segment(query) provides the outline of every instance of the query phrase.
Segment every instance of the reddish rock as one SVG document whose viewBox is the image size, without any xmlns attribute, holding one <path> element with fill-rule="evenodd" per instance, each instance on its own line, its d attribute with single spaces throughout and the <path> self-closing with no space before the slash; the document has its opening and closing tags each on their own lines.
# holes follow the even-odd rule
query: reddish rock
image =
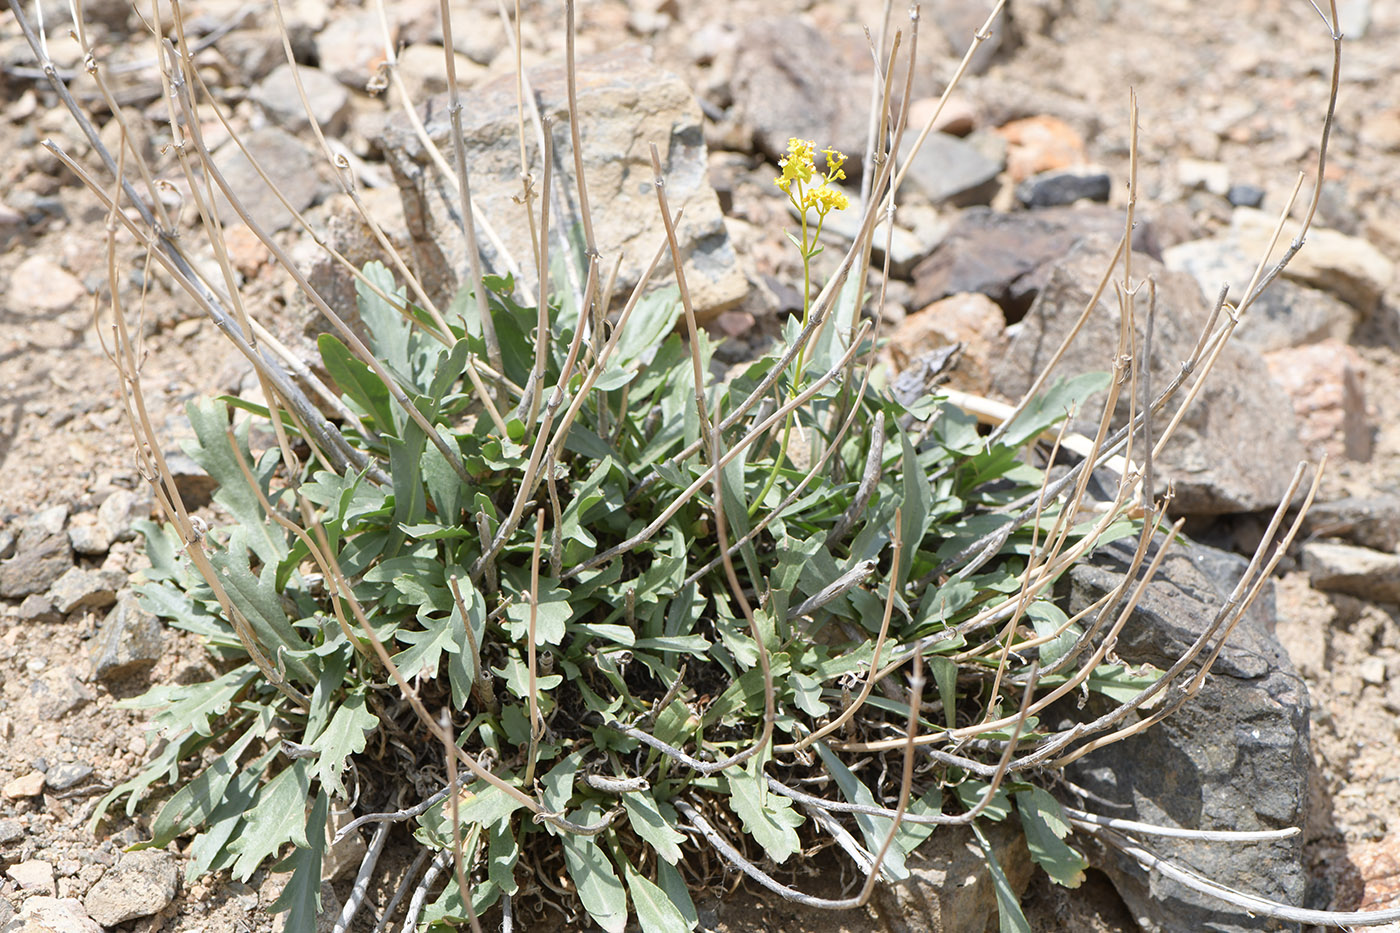
<svg viewBox="0 0 1400 933">
<path fill-rule="evenodd" d="M 224 238 L 230 261 L 236 270 L 246 278 L 253 278 L 270 258 L 271 254 L 267 247 L 247 225 L 241 223 L 225 228 Z"/>
<path fill-rule="evenodd" d="M 1378 841 L 1359 845 L 1351 852 L 1351 860 L 1358 870 L 1363 889 L 1361 902 L 1356 909 L 1365 911 L 1392 909 L 1400 904 L 1400 835 L 1392 834 Z"/>
<path fill-rule="evenodd" d="M 1364 386 L 1364 363 L 1354 348 L 1333 339 L 1315 344 L 1278 350 L 1264 354 L 1270 373 L 1291 398 L 1298 419 L 1300 438 L 1314 456 L 1324 451 L 1330 456 L 1362 461 L 1369 460 L 1372 450 L 1372 429 L 1367 416 Z"/>
<path fill-rule="evenodd" d="M 1012 121 L 995 130 L 1008 142 L 1007 169 L 1012 181 L 1018 183 L 1040 173 L 1082 167 L 1087 159 L 1084 139 L 1067 123 L 1057 117 L 1042 115 Z"/>
<path fill-rule="evenodd" d="M 986 394 L 991 384 L 991 371 L 995 355 L 1001 344 L 1006 322 L 1001 308 L 984 294 L 966 293 L 940 300 L 907 317 L 894 329 L 887 350 L 889 359 L 897 370 L 902 370 L 919 357 L 931 351 L 957 343 L 964 344 L 963 355 L 950 374 L 950 384 L 961 390 L 976 394 Z"/>
</svg>

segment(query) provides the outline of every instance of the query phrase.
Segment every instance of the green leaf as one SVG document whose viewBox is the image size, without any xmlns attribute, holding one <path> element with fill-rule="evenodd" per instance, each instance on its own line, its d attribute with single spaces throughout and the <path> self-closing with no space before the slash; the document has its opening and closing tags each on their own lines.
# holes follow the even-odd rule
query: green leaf
<svg viewBox="0 0 1400 933">
<path fill-rule="evenodd" d="M 288 911 L 284 930 L 315 930 L 320 912 L 321 869 L 326 843 L 326 826 L 329 809 L 329 797 L 323 789 L 317 795 L 306 820 L 305 835 L 310 844 L 296 849 L 290 856 L 275 868 L 280 871 L 292 870 L 292 877 L 272 906 L 272 912 Z"/>
<path fill-rule="evenodd" d="M 425 631 L 399 630 L 396 636 L 397 641 L 409 643 L 410 647 L 394 655 L 393 661 L 407 680 L 423 675 L 430 679 L 437 676 L 443 653 L 459 651 L 464 629 L 458 614 L 454 611 L 450 616 L 439 619 L 424 619 Z"/>
<path fill-rule="evenodd" d="M 657 878 L 658 884 L 681 913 L 687 924 L 687 929 L 693 930 L 699 923 L 698 913 L 691 899 L 687 882 L 676 867 L 664 861 L 657 865 Z"/>
<path fill-rule="evenodd" d="M 238 837 L 254 801 L 264 770 L 279 753 L 279 748 L 273 748 L 236 775 L 223 792 L 221 799 L 208 817 L 206 831 L 197 835 L 190 846 L 189 853 L 191 858 L 186 870 L 186 882 L 208 872 L 220 870 L 232 863 L 235 855 L 227 849 L 229 841 Z"/>
<path fill-rule="evenodd" d="M 291 625 L 277 590 L 275 563 L 264 566 L 259 576 L 250 569 L 247 532 L 242 525 L 230 530 L 228 549 L 210 553 L 210 561 L 219 575 L 232 603 L 246 618 L 258 639 L 263 652 L 274 665 L 283 664 L 289 677 L 306 684 L 314 684 L 317 678 L 305 661 L 285 653 L 306 653 L 311 647 Z"/>
<path fill-rule="evenodd" d="M 1036 398 L 1007 426 L 1001 441 L 1003 445 L 1013 448 L 1020 446 L 1057 424 L 1075 410 L 1090 396 L 1107 388 L 1112 376 L 1105 372 L 1089 372 L 1067 378 L 1059 377 L 1049 390 Z"/>
<path fill-rule="evenodd" d="M 270 709 L 264 707 L 268 714 L 257 718 L 230 747 L 199 774 L 183 786 L 166 802 L 152 824 L 150 841 L 139 846 L 161 848 L 186 831 L 203 825 L 213 811 L 224 798 L 225 790 L 238 772 L 238 760 L 254 739 L 262 737 L 271 721 Z"/>
<path fill-rule="evenodd" d="M 641 875 L 628 863 L 624 863 L 624 873 L 639 923 L 645 933 L 673 933 L 694 930 L 695 924 L 691 923 L 664 890 Z"/>
<path fill-rule="evenodd" d="M 277 463 L 277 451 L 269 451 L 261 463 L 255 464 L 248 447 L 249 420 L 243 419 L 233 428 L 237 449 L 230 445 L 228 435 L 230 422 L 227 406 L 215 401 L 187 404 L 186 412 L 196 437 L 183 442 L 184 450 L 220 485 L 213 498 L 230 513 L 247 536 L 245 540 L 263 562 L 276 565 L 287 552 L 286 535 L 279 529 L 274 529 L 265 514 L 256 489 L 248 483 L 244 470 L 245 466 L 258 483 L 264 496 L 268 493 L 270 476 Z"/>
<path fill-rule="evenodd" d="M 1149 664 L 1139 665 L 1131 668 L 1122 664 L 1100 664 L 1091 674 L 1085 683 L 1088 689 L 1106 696 L 1118 703 L 1127 702 L 1158 681 L 1163 676 L 1163 672 Z M 1141 708 L 1150 708 L 1162 698 L 1160 693 L 1150 701 Z"/>
<path fill-rule="evenodd" d="M 741 819 L 745 829 L 763 848 L 774 861 L 780 864 L 802 848 L 795 828 L 805 821 L 801 814 L 794 810 L 791 800 L 769 792 L 762 777 L 756 772 L 757 759 L 751 759 L 750 766 L 742 770 L 730 770 L 726 775 L 730 791 L 729 806 Z"/>
<path fill-rule="evenodd" d="M 414 357 L 417 344 L 413 326 L 402 312 L 406 307 L 405 292 L 398 287 L 392 273 L 381 262 L 370 262 L 363 267 L 364 278 L 394 302 L 386 301 L 377 294 L 366 281 L 356 280 L 357 303 L 361 318 L 369 331 L 369 343 L 375 354 L 397 378 L 407 380 L 411 387 L 417 374 Z"/>
<path fill-rule="evenodd" d="M 566 625 L 573 613 L 568 591 L 553 585 L 556 581 L 542 577 L 540 581 L 539 602 L 536 619 L 535 638 L 536 646 L 561 644 L 566 632 Z M 513 640 L 523 643 L 529 632 L 530 609 L 528 597 L 507 607 L 505 628 Z"/>
<path fill-rule="evenodd" d="M 630 825 L 637 835 L 650 844 L 660 858 L 674 865 L 681 857 L 679 843 L 684 841 L 684 835 L 674 829 L 674 817 L 668 819 L 662 812 L 650 791 L 622 794 L 622 803 L 627 813 Z"/>
<path fill-rule="evenodd" d="M 955 792 L 962 804 L 970 810 L 978 806 L 991 786 L 990 782 L 969 778 L 956 785 Z M 1011 802 L 1004 787 L 999 786 L 988 805 L 981 812 L 982 818 L 997 822 L 1004 820 L 1011 813 Z"/>
<path fill-rule="evenodd" d="M 627 894 L 611 862 L 598 843 L 597 837 L 566 833 L 561 839 L 566 868 L 580 900 L 590 916 L 606 933 L 624 933 L 628 918 Z M 601 811 L 594 803 L 575 814 L 575 821 L 589 825 L 601 818 Z"/>
<path fill-rule="evenodd" d="M 117 702 L 118 708 L 161 708 L 156 718 L 164 737 L 168 738 L 191 729 L 200 736 L 213 736 L 212 720 L 224 714 L 237 694 L 259 674 L 253 664 L 245 664 L 211 681 L 187 685 L 159 685 L 140 697 Z"/>
<path fill-rule="evenodd" d="M 1026 841 L 1032 858 L 1054 882 L 1068 888 L 1076 888 L 1083 883 L 1088 862 L 1082 855 L 1063 841 L 1070 832 L 1071 827 L 1058 801 L 1043 788 L 1033 787 L 1028 791 L 1013 794 L 1026 836 Z"/>
<path fill-rule="evenodd" d="M 926 660 L 932 673 L 944 710 L 946 728 L 950 730 L 955 728 L 957 696 L 956 688 L 957 674 L 957 665 L 950 659 L 931 654 Z"/>
<path fill-rule="evenodd" d="M 974 820 L 972 830 L 979 846 L 982 850 L 985 862 L 992 877 L 998 908 L 1000 933 L 1031 933 L 1031 929 L 1021 909 L 1018 896 L 1011 886 L 980 826 Z"/>
<path fill-rule="evenodd" d="M 1057 661 L 1071 649 L 1083 633 L 1079 626 L 1067 625 L 1069 619 L 1060 608 L 1045 600 L 1038 600 L 1027 606 L 1026 613 L 1038 637 L 1049 637 L 1064 626 L 1065 630 L 1051 641 L 1039 646 L 1039 657 L 1042 668 L 1047 667 Z"/>
<path fill-rule="evenodd" d="M 235 880 L 246 881 L 265 859 L 273 856 L 286 842 L 302 848 L 308 847 L 305 819 L 310 779 L 310 763 L 305 758 L 295 761 L 260 789 L 255 805 L 247 815 L 247 824 L 240 835 L 228 845 L 237 858 L 232 870 Z"/>
<path fill-rule="evenodd" d="M 337 706 L 329 725 L 311 745 L 318 753 L 314 771 L 324 789 L 331 791 L 339 799 L 346 799 L 346 794 L 341 779 L 349 756 L 363 752 L 366 746 L 366 738 L 379 724 L 378 718 L 366 708 L 366 697 L 361 689 L 345 697 Z"/>
<path fill-rule="evenodd" d="M 903 454 L 903 497 L 901 511 L 900 535 L 903 545 L 900 566 L 891 576 L 892 580 L 901 583 L 905 580 L 929 526 L 931 513 L 932 495 L 931 485 L 918 464 L 918 457 L 907 432 L 901 431 L 900 436 Z"/>
<path fill-rule="evenodd" d="M 465 831 L 472 826 L 495 827 L 507 825 L 509 816 L 524 805 L 518 798 L 485 781 L 477 781 L 462 791 L 458 811 L 460 821 Z M 450 799 L 444 797 L 416 819 L 419 827 L 415 832 L 415 838 L 426 845 L 438 848 L 451 847 L 453 835 Z"/>
<path fill-rule="evenodd" d="M 818 742 L 815 746 L 828 772 L 835 780 L 843 798 L 849 803 L 871 806 L 880 806 L 869 790 L 824 743 Z M 855 813 L 854 818 L 862 833 L 867 849 L 872 853 L 880 852 L 894 824 L 892 819 L 869 814 Z M 905 866 L 904 849 L 900 844 L 890 845 L 886 852 L 881 868 L 882 874 L 894 881 L 902 881 L 910 876 Z"/>
<path fill-rule="evenodd" d="M 540 803 L 550 812 L 564 812 L 573 796 L 573 786 L 577 772 L 582 762 L 582 752 L 574 752 L 563 759 L 540 779 L 541 790 Z M 558 832 L 554 827 L 550 826 L 551 832 Z"/>
<path fill-rule="evenodd" d="M 317 343 L 324 366 L 336 385 L 349 400 L 371 418 L 376 431 L 391 433 L 395 430 L 392 396 L 383 381 L 365 364 L 353 355 L 347 347 L 334 335 L 327 333 L 318 338 Z"/>
<path fill-rule="evenodd" d="M 609 362 L 608 371 L 634 371 L 639 366 L 651 362 L 666 335 L 674 328 L 682 310 L 677 286 L 669 285 L 651 292 L 638 302 L 621 333 Z"/>
</svg>

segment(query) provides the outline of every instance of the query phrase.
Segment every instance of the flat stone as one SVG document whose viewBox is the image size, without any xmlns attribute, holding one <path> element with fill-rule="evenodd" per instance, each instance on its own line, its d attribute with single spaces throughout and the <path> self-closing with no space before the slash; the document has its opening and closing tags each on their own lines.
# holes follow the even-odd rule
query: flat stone
<svg viewBox="0 0 1400 933">
<path fill-rule="evenodd" d="M 933 204 L 963 206 L 988 204 L 998 190 L 998 176 L 1005 164 L 1005 141 L 993 134 L 980 134 L 964 139 L 943 133 L 931 133 L 917 153 L 910 157 L 916 138 L 913 134 L 906 134 L 901 150 L 901 159 L 908 164 L 906 183 L 911 184 Z"/>
<path fill-rule="evenodd" d="M 41 892 L 53 896 L 56 892 L 55 877 L 53 865 L 45 860 L 31 859 L 12 865 L 6 870 L 6 874 L 23 890 Z"/>
<path fill-rule="evenodd" d="M 439 45 L 417 43 L 406 47 L 398 53 L 398 71 L 411 100 L 420 101 L 448 90 L 444 49 Z M 465 92 L 486 75 L 488 70 L 460 52 L 454 52 L 454 65 L 459 92 Z"/>
<path fill-rule="evenodd" d="M 97 556 L 105 554 L 109 551 L 114 539 L 111 529 L 99 521 L 96 513 L 86 512 L 75 515 L 68 529 L 68 536 L 71 547 L 78 554 L 89 556 Z"/>
<path fill-rule="evenodd" d="M 1364 315 L 1372 313 L 1394 277 L 1395 265 L 1368 241 L 1336 230 L 1314 226 L 1309 232 L 1304 246 L 1283 270 L 1283 277 L 1330 293 Z M 1181 244 L 1168 251 L 1165 261 L 1169 267 L 1188 270 L 1197 277 L 1206 293 L 1214 297 L 1223 282 L 1241 290 L 1248 283 L 1271 238 L 1277 219 L 1266 212 L 1240 206 L 1232 213 L 1230 229 L 1217 236 Z"/>
<path fill-rule="evenodd" d="M 153 502 L 153 493 L 149 487 L 143 485 L 137 490 L 130 490 L 120 487 L 113 489 L 100 505 L 98 511 L 98 521 L 110 530 L 115 541 L 128 541 L 135 537 L 134 524 L 135 520 L 149 516 Z"/>
<path fill-rule="evenodd" d="M 42 792 L 45 782 L 45 774 L 39 771 L 34 771 L 8 781 L 0 790 L 0 796 L 10 800 L 17 800 L 35 796 Z"/>
<path fill-rule="evenodd" d="M 72 566 L 50 588 L 49 593 L 58 612 L 65 615 L 84 608 L 100 609 L 112 605 L 116 599 L 116 592 L 127 583 L 126 574 L 114 571 L 91 570 Z"/>
<path fill-rule="evenodd" d="M 1310 700 L 1305 685 L 1274 635 L 1273 583 L 1269 583 L 1232 632 L 1199 692 L 1163 721 L 1138 734 L 1086 756 L 1068 767 L 1066 776 L 1107 803 L 1087 802 L 1086 808 L 1117 817 L 1193 829 L 1249 831 L 1303 825 L 1308 798 Z M 1237 556 L 1195 543 L 1169 552 L 1120 635 L 1115 651 L 1128 664 L 1150 663 L 1163 671 L 1181 656 L 1215 618 L 1247 562 Z M 1174 933 L 1187 930 L 1256 931 L 1281 929 L 1273 922 L 1194 892 L 1110 849 L 1093 861 L 1110 876 L 1144 933 Z M 1204 845 L 1195 841 L 1152 838 L 1153 850 L 1222 884 L 1290 905 L 1302 905 L 1306 884 L 1302 836 L 1246 846 Z M 1123 540 L 1100 550 L 1094 560 L 1071 570 L 1070 612 L 1078 611 L 1120 583 L 1136 542 Z M 1069 711 L 1079 721 L 1107 709 L 1097 696 L 1086 711 Z"/>
<path fill-rule="evenodd" d="M 605 258 L 624 255 L 614 294 L 626 295 L 665 238 L 656 198 L 648 144 L 656 141 L 662 163 L 669 209 L 685 209 L 677 231 L 693 305 L 706 320 L 742 299 L 749 289 L 724 226 L 716 195 L 709 184 L 701 114 L 692 92 L 681 79 L 648 63 L 635 48 L 583 59 L 577 65 L 578 105 L 583 116 L 583 156 L 596 243 Z M 464 118 L 464 136 L 474 205 L 492 222 L 508 253 L 520 264 L 522 285 L 534 290 L 530 227 L 516 198 L 521 194 L 515 79 L 510 76 L 475 88 Z M 449 297 L 468 281 L 465 241 L 458 222 L 459 200 L 436 176 L 419 139 L 404 118 L 391 120 L 381 143 L 403 198 L 408 226 L 430 294 Z M 544 120 L 553 121 L 554 171 L 562 190 L 575 192 L 564 71 L 559 67 L 532 69 L 530 79 Z M 447 101 L 439 95 L 424 106 L 426 133 L 445 151 L 452 151 Z M 504 273 L 507 265 L 485 236 L 480 241 L 488 270 Z M 551 213 L 551 230 L 571 230 L 580 218 L 568 209 Z"/>
<path fill-rule="evenodd" d="M 1050 275 L 1053 265 L 1084 237 L 1092 235 L 1119 236 L 1124 228 L 1122 213 L 1097 206 L 1080 205 L 1074 208 L 1051 208 L 1030 212 L 1000 213 L 976 206 L 963 212 L 930 256 L 914 268 L 914 306 L 922 307 L 954 294 L 973 292 L 985 294 L 1002 307 L 1012 322 L 1022 318 Z M 1140 223 L 1133 237 L 1136 249 L 1158 255 L 1150 223 Z"/>
<path fill-rule="evenodd" d="M 1203 190 L 1224 197 L 1230 189 L 1229 168 L 1224 163 L 1197 159 L 1182 158 L 1177 165 L 1177 178 L 1181 185 L 1188 190 Z"/>
<path fill-rule="evenodd" d="M 1358 546 L 1325 541 L 1309 541 L 1302 546 L 1302 565 L 1316 589 L 1343 593 L 1378 602 L 1400 603 L 1400 555 L 1385 553 Z"/>
<path fill-rule="evenodd" d="M 275 27 L 237 29 L 222 36 L 216 41 L 215 46 L 239 73 L 240 84 L 251 87 L 271 73 L 277 66 L 287 63 L 280 33 Z"/>
<path fill-rule="evenodd" d="M 1370 497 L 1350 497 L 1324 502 L 1315 502 L 1306 515 L 1303 531 L 1306 537 L 1342 538 L 1351 543 L 1377 551 L 1393 553 L 1400 547 L 1400 496 L 1378 494 Z"/>
<path fill-rule="evenodd" d="M 1326 453 L 1335 459 L 1339 457 L 1359 461 L 1369 461 L 1373 447 L 1373 427 L 1368 416 L 1364 382 L 1364 362 L 1354 348 L 1335 340 L 1327 340 L 1316 344 L 1273 351 L 1264 356 L 1270 373 L 1292 400 L 1299 425 L 1299 436 L 1311 455 Z"/>
<path fill-rule="evenodd" d="M 253 157 L 295 210 L 302 211 L 320 199 L 331 186 L 322 182 L 317 170 L 318 158 L 296 138 L 279 127 L 267 126 L 243 134 L 242 141 Z M 232 190 L 236 192 L 250 217 L 266 232 L 281 230 L 293 222 L 293 217 L 263 181 L 249 160 L 234 142 L 230 141 L 216 149 L 212 157 Z M 220 220 L 226 224 L 237 223 L 242 219 L 221 194 L 216 199 Z"/>
<path fill-rule="evenodd" d="M 249 93 L 249 97 L 261 106 L 276 124 L 291 132 L 299 132 L 309 127 L 307 112 L 298 93 L 291 67 L 284 62 L 273 70 Z M 312 116 L 324 132 L 333 136 L 343 132 L 350 112 L 349 93 L 345 86 L 320 69 L 298 65 L 298 71 Z"/>
<path fill-rule="evenodd" d="M 0 596 L 15 599 L 44 591 L 73 565 L 73 553 L 64 528 L 68 512 L 66 506 L 56 506 L 38 513 L 25 522 L 15 546 L 14 556 L 0 563 Z"/>
<path fill-rule="evenodd" d="M 78 679 L 74 672 L 68 667 L 58 667 L 43 673 L 31 683 L 22 704 L 28 713 L 43 721 L 57 721 L 95 699 L 92 691 Z"/>
<path fill-rule="evenodd" d="M 47 594 L 32 594 L 24 598 L 18 609 L 18 619 L 23 622 L 41 623 L 56 622 L 61 620 L 62 616 L 57 610 L 52 599 Z"/>
<path fill-rule="evenodd" d="M 48 788 L 57 791 L 64 791 L 76 786 L 89 778 L 94 772 L 92 765 L 80 761 L 62 763 L 52 766 L 45 774 L 45 783 Z"/>
<path fill-rule="evenodd" d="M 166 463 L 187 509 L 197 509 L 208 505 L 218 487 L 217 481 L 212 477 L 187 453 L 177 450 L 166 450 L 165 455 Z"/>
<path fill-rule="evenodd" d="M 158 618 L 141 607 L 134 595 L 129 593 L 122 595 L 99 627 L 92 652 L 93 676 L 105 683 L 147 673 L 161 657 L 164 646 L 163 629 Z"/>
<path fill-rule="evenodd" d="M 1275 506 L 1286 491 L 1297 461 L 1304 458 L 1290 400 L 1271 378 L 1260 356 L 1249 347 L 1232 343 L 1222 350 L 1217 365 L 1163 453 L 1154 462 L 1159 494 L 1171 484 L 1176 494 L 1172 507 L 1180 514 L 1206 515 L 1259 510 Z M 1055 267 L 994 372 L 995 386 L 1007 398 L 1020 398 L 1071 329 L 1095 291 L 1117 244 L 1107 238 L 1082 241 Z M 1135 276 L 1156 278 L 1156 313 L 1150 369 L 1154 388 L 1166 385 L 1192 353 L 1209 311 L 1202 302 L 1195 282 L 1142 255 L 1134 256 Z M 1117 341 L 1120 312 L 1116 298 L 1103 296 L 1056 368 L 1058 375 L 1110 370 Z M 1251 461 L 1248 471 L 1235 468 L 1240 449 L 1272 452 Z M 1096 419 L 1104 396 L 1098 395 L 1085 401 L 1079 417 Z M 1114 425 L 1126 423 L 1129 400 L 1125 391 L 1114 414 Z M 1145 300 L 1140 303 L 1136 340 L 1139 348 L 1145 336 Z"/>
<path fill-rule="evenodd" d="M 1036 209 L 1068 205 L 1083 200 L 1105 203 L 1110 199 L 1111 179 L 1107 173 L 1095 172 L 1058 171 L 1041 174 L 1028 179 L 1016 187 L 1016 199 L 1029 208 Z"/>
<path fill-rule="evenodd" d="M 103 933 L 102 927 L 83 910 L 81 902 L 74 898 L 60 898 L 49 896 L 32 896 L 25 901 L 16 920 L 19 925 L 13 929 L 13 933 Z M 7 932 L 13 928 L 6 926 Z"/>
<path fill-rule="evenodd" d="M 18 820 L 12 819 L 4 819 L 0 821 L 0 845 L 16 842 L 24 836 L 24 827 Z"/>
<path fill-rule="evenodd" d="M 179 875 L 173 858 L 168 853 L 149 849 L 125 853 L 116 866 L 108 871 L 86 894 L 83 904 L 88 914 L 104 926 L 111 926 L 158 913 L 171 903 L 178 889 Z"/>
<path fill-rule="evenodd" d="M 1386 680 L 1386 666 L 1383 659 L 1373 656 L 1363 659 L 1358 667 L 1358 674 L 1364 683 L 1374 685 L 1383 685 Z"/>
<path fill-rule="evenodd" d="M 53 260 L 37 252 L 20 263 L 11 274 L 3 299 L 4 305 L 17 314 L 28 316 L 53 314 L 75 309 L 89 294 L 79 280 Z"/>
</svg>

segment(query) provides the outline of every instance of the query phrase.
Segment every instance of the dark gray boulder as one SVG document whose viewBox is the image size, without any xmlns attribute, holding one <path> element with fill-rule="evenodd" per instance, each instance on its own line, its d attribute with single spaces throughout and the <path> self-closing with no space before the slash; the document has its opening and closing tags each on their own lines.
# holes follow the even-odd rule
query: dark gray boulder
<svg viewBox="0 0 1400 933">
<path fill-rule="evenodd" d="M 1193 829 L 1256 831 L 1303 825 L 1308 794 L 1310 700 L 1305 685 L 1274 634 L 1273 586 L 1270 582 L 1235 628 L 1198 694 L 1165 720 L 1139 734 L 1086 756 L 1066 769 L 1069 779 L 1102 799 L 1085 807 L 1109 816 Z M 1181 656 L 1210 624 L 1247 564 L 1237 556 L 1195 543 L 1175 546 L 1124 628 L 1115 652 L 1129 664 L 1150 663 L 1164 669 Z M 1138 923 L 1146 933 L 1198 933 L 1204 931 L 1298 930 L 1298 926 L 1255 917 L 1142 868 L 1131 858 L 1105 847 L 1094 861 L 1113 881 Z M 1220 883 L 1288 904 L 1302 905 L 1305 889 L 1302 836 L 1282 840 L 1239 844 L 1142 837 L 1153 851 Z M 1071 571 L 1071 610 L 1080 609 L 1118 585 L 1127 569 L 1135 542 L 1125 540 L 1101 549 L 1098 558 Z"/>
</svg>

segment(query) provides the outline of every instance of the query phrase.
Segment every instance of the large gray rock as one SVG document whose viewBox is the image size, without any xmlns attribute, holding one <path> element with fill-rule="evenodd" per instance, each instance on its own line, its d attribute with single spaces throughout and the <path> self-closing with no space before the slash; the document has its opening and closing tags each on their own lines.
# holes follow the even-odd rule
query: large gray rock
<svg viewBox="0 0 1400 933">
<path fill-rule="evenodd" d="M 735 57 L 732 82 L 735 116 L 752 130 L 755 147 L 776 162 L 786 152 L 789 137 L 813 140 L 819 148 L 833 147 L 848 155 L 847 174 L 853 179 L 859 174 L 866 143 L 869 107 L 868 52 L 859 74 L 816 26 L 800 16 L 763 19 L 745 25 Z"/>
<path fill-rule="evenodd" d="M 1306 687 L 1275 636 L 1272 583 L 1268 585 L 1232 633 L 1199 693 L 1164 721 L 1128 739 L 1085 756 L 1067 769 L 1072 780 L 1109 803 L 1086 806 L 1110 816 L 1184 828 L 1252 831 L 1300 826 L 1308 800 L 1309 740 L 1309 699 Z M 1246 566 L 1243 558 L 1193 543 L 1170 552 L 1121 634 L 1115 652 L 1129 664 L 1150 663 L 1164 669 L 1180 657 L 1212 620 Z M 1299 929 L 1256 917 L 1191 891 L 1157 873 L 1147 873 L 1128 857 L 1107 849 L 1096 862 L 1111 878 L 1146 933 L 1185 933 Z M 1153 838 L 1149 846 L 1162 856 L 1191 867 L 1212 880 L 1289 904 L 1302 905 L 1306 883 L 1301 835 L 1280 841 L 1242 845 Z M 1135 541 L 1117 542 L 1071 572 L 1071 612 L 1105 595 L 1123 579 Z"/>
<path fill-rule="evenodd" d="M 748 290 L 723 223 L 717 197 L 708 183 L 701 111 L 688 87 L 678 77 L 647 62 L 639 49 L 625 49 L 579 61 L 577 68 L 578 100 L 586 181 L 595 236 L 605 272 L 619 252 L 624 256 L 615 294 L 626 295 L 665 238 L 654 186 L 649 147 L 654 143 L 659 151 L 670 210 L 685 209 L 677 233 L 686 265 L 687 281 L 697 313 L 712 315 L 741 299 Z M 521 193 L 516 87 L 513 76 L 473 89 L 463 113 L 465 145 L 474 205 L 489 219 L 532 291 L 535 273 L 528 220 L 516 199 Z M 406 119 L 398 118 L 387 127 L 381 144 L 403 196 L 407 224 L 429 292 L 448 298 L 470 279 L 458 197 L 449 182 L 440 176 Z M 551 262 L 560 258 L 556 231 L 573 231 L 579 222 L 563 68 L 538 68 L 528 74 L 543 118 L 553 123 L 554 170 L 567 204 L 551 212 Z M 423 111 L 427 134 L 450 161 L 454 157 L 446 97 L 429 99 Z M 526 132 L 537 197 L 531 209 L 537 211 L 541 169 L 533 131 Z M 503 273 L 507 270 L 484 236 L 477 235 L 489 271 Z M 655 281 L 666 281 L 669 263 L 662 267 Z"/>
<path fill-rule="evenodd" d="M 1304 457 L 1290 400 L 1271 378 L 1257 351 L 1232 343 L 1224 348 L 1207 382 L 1154 467 L 1160 492 L 1170 483 L 1175 488 L 1174 510 L 1180 514 L 1219 514 L 1262 510 L 1276 505 L 1284 495 L 1297 462 Z M 992 377 L 997 390 L 1018 399 L 1048 362 L 1091 298 L 1113 253 L 1114 242 L 1096 238 L 1080 242 L 1053 270 Z M 1136 280 L 1156 279 L 1156 310 L 1150 366 L 1154 393 L 1167 384 L 1190 356 L 1209 313 L 1192 278 L 1171 271 L 1147 257 L 1135 254 L 1133 269 Z M 1115 296 L 1106 293 L 1053 373 L 1056 377 L 1111 369 L 1118 342 L 1120 312 Z M 1147 302 L 1146 294 L 1139 296 L 1136 346 L 1143 347 Z M 1097 419 L 1103 399 L 1102 394 L 1088 399 L 1079 416 Z M 1122 392 L 1114 425 L 1127 422 L 1129 392 Z M 1156 420 L 1157 435 L 1169 419 L 1165 413 Z"/>
</svg>

